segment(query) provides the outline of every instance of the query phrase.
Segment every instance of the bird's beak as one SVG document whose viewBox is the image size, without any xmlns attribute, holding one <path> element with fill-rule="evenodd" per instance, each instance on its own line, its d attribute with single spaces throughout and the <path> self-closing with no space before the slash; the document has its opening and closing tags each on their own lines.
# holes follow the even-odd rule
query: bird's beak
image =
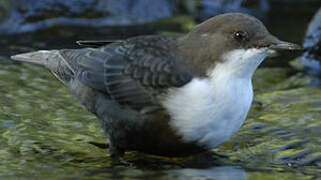
<svg viewBox="0 0 321 180">
<path fill-rule="evenodd" d="M 302 49 L 301 46 L 296 44 L 279 40 L 278 38 L 270 34 L 263 39 L 259 40 L 257 46 L 260 47 L 264 47 L 269 49 L 273 51 L 290 50 L 300 50 Z"/>
<path fill-rule="evenodd" d="M 278 51 L 285 50 L 300 50 L 302 49 L 300 45 L 288 42 L 282 41 L 277 39 L 277 41 L 268 47 L 269 49 Z"/>
</svg>

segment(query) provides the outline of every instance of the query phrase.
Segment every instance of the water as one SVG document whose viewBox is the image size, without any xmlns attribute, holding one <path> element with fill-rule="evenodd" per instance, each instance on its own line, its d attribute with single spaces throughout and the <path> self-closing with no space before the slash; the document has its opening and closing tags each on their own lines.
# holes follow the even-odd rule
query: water
<svg viewBox="0 0 321 180">
<path fill-rule="evenodd" d="M 6 45 L 1 49 L 0 64 L 0 179 L 169 179 L 251 179 L 255 180 L 268 179 L 321 179 L 321 90 L 319 86 L 312 86 L 315 78 L 298 72 L 286 66 L 260 68 L 254 76 L 255 100 L 248 118 L 242 128 L 230 141 L 208 153 L 186 158 L 169 158 L 146 155 L 134 152 L 126 153 L 123 161 L 116 161 L 111 159 L 105 146 L 108 142 L 101 128 L 98 120 L 80 105 L 63 85 L 59 82 L 44 68 L 28 64 L 20 64 L 14 63 L 7 58 L 11 54 L 39 49 L 46 49 L 68 47 L 76 47 L 70 39 L 75 38 L 86 39 L 81 35 L 75 36 L 67 30 L 60 30 L 58 35 L 53 37 L 55 33 L 21 38 L 1 39 L 1 43 Z M 120 31 L 115 32 L 111 30 L 102 35 L 101 31 L 89 33 L 89 39 L 111 36 Z M 282 29 L 277 22 L 273 22 L 272 32 L 276 29 Z M 294 32 L 304 34 L 304 27 Z M 293 57 L 283 56 L 286 62 Z M 283 36 L 285 40 L 293 37 Z M 284 33 L 289 28 L 283 28 Z"/>
</svg>

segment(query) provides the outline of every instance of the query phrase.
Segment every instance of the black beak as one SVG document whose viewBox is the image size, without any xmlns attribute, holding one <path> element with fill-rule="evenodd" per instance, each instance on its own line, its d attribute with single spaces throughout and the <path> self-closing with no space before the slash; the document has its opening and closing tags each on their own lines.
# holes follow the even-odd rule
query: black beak
<svg viewBox="0 0 321 180">
<path fill-rule="evenodd" d="M 302 49 L 300 45 L 292 43 L 279 40 L 277 42 L 269 46 L 268 48 L 274 50 L 278 51 L 285 50 L 300 50 Z"/>
</svg>

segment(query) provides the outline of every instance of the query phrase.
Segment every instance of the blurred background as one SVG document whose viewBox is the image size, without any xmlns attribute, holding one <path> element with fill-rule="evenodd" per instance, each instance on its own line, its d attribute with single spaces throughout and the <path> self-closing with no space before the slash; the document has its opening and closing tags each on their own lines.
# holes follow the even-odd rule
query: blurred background
<svg viewBox="0 0 321 180">
<path fill-rule="evenodd" d="M 0 0 L 0 160 L 0 179 L 34 179 L 38 178 L 55 179 L 208 179 L 321 179 L 321 91 L 320 87 L 321 67 L 321 0 L 315 0 L 27 0 Z M 9 60 L 10 55 L 42 49 L 80 48 L 75 42 L 79 40 L 117 40 L 139 35 L 155 34 L 176 35 L 186 33 L 199 23 L 215 15 L 229 12 L 240 12 L 250 14 L 260 19 L 267 27 L 272 34 L 283 40 L 300 44 L 305 48 L 299 52 L 283 52 L 266 60 L 254 76 L 255 100 L 248 118 L 241 130 L 227 143 L 209 153 L 191 158 L 181 159 L 157 157 L 134 153 L 128 153 L 125 157 L 126 163 L 112 161 L 105 147 L 108 142 L 97 119 L 82 108 L 66 89 L 43 68 L 27 64 L 16 63 Z"/>
<path fill-rule="evenodd" d="M 284 40 L 290 41 L 301 44 L 303 43 L 308 25 L 313 16 L 319 8 L 321 3 L 319 0 L 159 0 L 85 0 L 72 0 L 68 1 L 62 0 L 0 0 L 0 44 L 4 46 L 13 44 L 20 45 L 31 46 L 38 49 L 61 48 L 77 48 L 75 40 L 116 39 L 124 39 L 132 36 L 152 34 L 166 34 L 183 33 L 187 32 L 195 25 L 209 18 L 218 14 L 230 12 L 241 12 L 250 14 L 262 20 L 273 34 Z M 0 56 L 5 55 L 9 52 L 20 52 L 19 47 L 15 47 L 10 49 L 5 48 L 0 50 Z M 277 64 L 282 65 L 287 64 L 287 61 L 278 61 Z"/>
</svg>

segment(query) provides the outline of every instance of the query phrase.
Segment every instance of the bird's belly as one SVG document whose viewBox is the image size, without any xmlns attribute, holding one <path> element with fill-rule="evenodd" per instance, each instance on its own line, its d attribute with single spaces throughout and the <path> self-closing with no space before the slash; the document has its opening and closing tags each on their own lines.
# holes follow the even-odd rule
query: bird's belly
<svg viewBox="0 0 321 180">
<path fill-rule="evenodd" d="M 210 119 L 209 117 L 208 123 L 205 127 L 201 127 L 201 129 L 207 128 L 204 134 L 204 136 L 198 141 L 204 144 L 211 148 L 214 148 L 228 140 L 232 136 L 237 132 L 242 125 L 245 120 L 251 104 L 252 98 L 237 97 L 239 99 L 234 99 L 224 100 L 226 104 L 222 104 L 221 107 L 226 107 L 221 109 L 211 111 L 213 115 Z"/>
<path fill-rule="evenodd" d="M 184 141 L 189 142 L 197 142 L 201 145 L 205 146 L 208 148 L 214 148 L 226 141 L 234 134 L 236 133 L 243 123 L 246 118 L 249 109 L 251 105 L 253 95 L 251 82 L 240 82 L 228 83 L 224 86 L 220 86 L 220 88 L 210 88 L 211 84 L 209 84 L 205 81 L 194 81 L 193 84 L 187 85 L 185 89 L 181 89 L 180 92 L 173 93 L 164 104 L 171 116 L 172 120 L 170 122 L 171 126 L 177 130 L 182 136 Z"/>
</svg>

